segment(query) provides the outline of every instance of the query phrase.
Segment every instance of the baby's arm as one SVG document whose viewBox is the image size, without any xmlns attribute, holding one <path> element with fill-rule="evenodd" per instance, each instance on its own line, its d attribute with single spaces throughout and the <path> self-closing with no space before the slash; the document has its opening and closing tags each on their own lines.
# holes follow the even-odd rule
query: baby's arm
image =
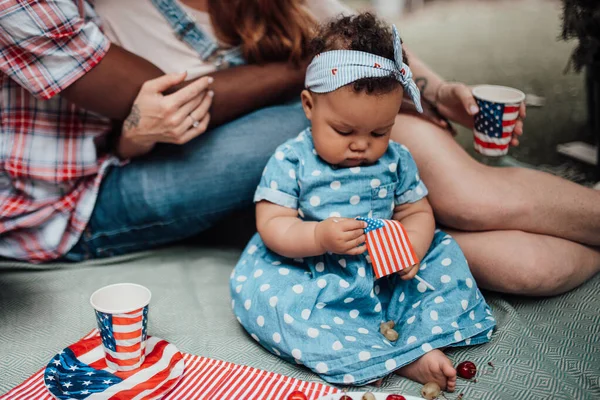
<svg viewBox="0 0 600 400">
<path fill-rule="evenodd" d="M 395 207 L 394 212 L 393 219 L 401 222 L 405 229 L 419 261 L 423 259 L 432 243 L 435 229 L 435 222 L 432 209 L 426 197 L 414 203 L 401 204 Z M 411 279 L 417 274 L 420 263 L 415 266 L 401 272 L 400 274 L 404 280 Z"/>
<path fill-rule="evenodd" d="M 297 210 L 285 207 L 266 201 L 260 201 L 256 207 L 257 229 L 266 246 L 273 251 L 283 256 L 291 258 L 297 258 L 321 255 L 328 251 L 339 254 L 346 254 L 355 255 L 363 253 L 366 249 L 364 244 L 365 240 L 364 230 L 366 222 L 345 218 L 332 218 L 319 222 L 309 222 L 299 219 Z"/>
<path fill-rule="evenodd" d="M 416 164 L 408 149 L 404 146 L 398 146 L 397 149 L 399 153 L 398 168 L 397 168 L 399 183 L 395 193 L 395 205 L 393 219 L 401 222 L 405 228 L 414 250 L 419 260 L 422 260 L 428 251 L 433 239 L 435 228 L 435 223 L 432 209 L 426 197 L 427 193 L 427 189 L 423 182 L 421 181 Z M 412 279 L 417 273 L 420 265 L 419 264 L 408 269 L 401 271 L 402 279 Z"/>
<path fill-rule="evenodd" d="M 420 261 L 423 258 L 431 245 L 433 239 L 435 228 L 435 222 L 432 209 L 426 197 L 414 203 L 409 203 L 396 206 L 394 212 L 393 219 L 402 223 L 406 230 L 412 245 Z"/>
</svg>

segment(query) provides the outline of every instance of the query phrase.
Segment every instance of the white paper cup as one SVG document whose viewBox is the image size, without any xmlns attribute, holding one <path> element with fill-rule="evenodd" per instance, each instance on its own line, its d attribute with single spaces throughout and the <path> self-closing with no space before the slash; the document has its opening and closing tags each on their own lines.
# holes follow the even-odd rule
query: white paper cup
<svg viewBox="0 0 600 400">
<path fill-rule="evenodd" d="M 474 147 L 477 152 L 487 156 L 502 156 L 507 154 L 512 136 L 519 114 L 519 110 L 521 103 L 525 100 L 525 95 L 522 91 L 512 88 L 504 86 L 486 85 L 481 85 L 473 88 L 472 92 L 480 109 L 479 113 L 475 116 L 474 139 Z"/>
<path fill-rule="evenodd" d="M 147 335 L 148 308 L 151 297 L 151 291 L 142 285 L 128 283 L 120 283 L 103 287 L 94 292 L 90 298 L 90 302 L 95 311 L 104 349 L 106 363 L 108 367 L 116 371 L 129 371 L 139 368 L 144 361 Z"/>
</svg>

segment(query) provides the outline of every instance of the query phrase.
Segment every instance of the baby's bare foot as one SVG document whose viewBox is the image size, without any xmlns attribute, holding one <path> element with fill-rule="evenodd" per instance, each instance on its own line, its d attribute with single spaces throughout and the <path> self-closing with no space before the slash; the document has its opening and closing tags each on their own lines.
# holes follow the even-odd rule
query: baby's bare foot
<svg viewBox="0 0 600 400">
<path fill-rule="evenodd" d="M 435 382 L 444 390 L 451 392 L 455 391 L 457 375 L 452 363 L 442 351 L 436 349 L 427 353 L 420 358 L 396 371 L 396 374 L 400 375 L 423 384 L 430 382 Z"/>
</svg>

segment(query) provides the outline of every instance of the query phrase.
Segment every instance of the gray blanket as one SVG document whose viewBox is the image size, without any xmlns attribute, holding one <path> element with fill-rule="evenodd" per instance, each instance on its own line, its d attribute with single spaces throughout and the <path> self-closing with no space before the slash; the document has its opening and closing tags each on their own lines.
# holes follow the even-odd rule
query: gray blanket
<svg viewBox="0 0 600 400">
<path fill-rule="evenodd" d="M 44 268 L 12 263 L 2 264 L 0 274 L 0 393 L 5 393 L 45 365 L 54 354 L 95 328 L 95 321 L 88 297 L 97 288 L 114 282 L 137 282 L 150 288 L 153 294 L 150 311 L 149 333 L 174 342 L 181 351 L 253 366 L 307 380 L 318 380 L 317 376 L 305 369 L 285 362 L 265 351 L 241 329 L 231 312 L 228 285 L 229 275 L 239 255 L 239 250 L 211 250 L 194 247 L 175 247 L 131 257 L 76 265 L 55 265 Z M 532 299 L 485 294 L 498 321 L 498 329 L 490 344 L 448 352 L 453 361 L 471 360 L 488 374 L 478 376 L 477 383 L 460 381 L 457 388 L 465 393 L 465 399 L 600 399 L 600 295 L 600 275 L 564 296 L 542 299 Z M 416 395 L 422 386 L 397 376 L 391 376 L 384 381 L 381 391 L 395 391 Z M 497 367 L 493 370 L 486 365 L 490 361 Z"/>
</svg>

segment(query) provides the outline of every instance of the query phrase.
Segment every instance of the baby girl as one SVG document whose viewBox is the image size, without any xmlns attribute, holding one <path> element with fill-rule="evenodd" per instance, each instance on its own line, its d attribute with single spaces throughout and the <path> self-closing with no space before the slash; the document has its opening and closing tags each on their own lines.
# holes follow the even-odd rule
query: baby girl
<svg viewBox="0 0 600 400">
<path fill-rule="evenodd" d="M 434 382 L 451 392 L 455 387 L 456 371 L 442 350 L 449 347 L 481 344 L 490 340 L 496 322 L 476 285 L 460 248 L 450 236 L 435 229 L 433 213 L 426 197 L 427 191 L 408 148 L 389 140 L 405 90 L 420 109 L 420 96 L 402 52 L 401 41 L 395 27 L 389 29 L 369 14 L 342 18 L 326 26 L 313 42 L 315 56 L 307 71 L 306 87 L 301 96 L 304 111 L 312 126 L 278 148 L 266 166 L 255 196 L 258 232 L 247 246 L 231 277 L 232 307 L 239 321 L 255 340 L 271 352 L 289 361 L 305 365 L 330 383 L 360 385 L 375 381 L 393 372 L 422 383 Z M 399 272 L 377 279 L 365 245 L 367 223 L 355 217 L 400 221 L 405 230 L 419 262 Z M 388 340 L 380 331 L 380 323 L 393 320 L 398 337 Z"/>
</svg>

